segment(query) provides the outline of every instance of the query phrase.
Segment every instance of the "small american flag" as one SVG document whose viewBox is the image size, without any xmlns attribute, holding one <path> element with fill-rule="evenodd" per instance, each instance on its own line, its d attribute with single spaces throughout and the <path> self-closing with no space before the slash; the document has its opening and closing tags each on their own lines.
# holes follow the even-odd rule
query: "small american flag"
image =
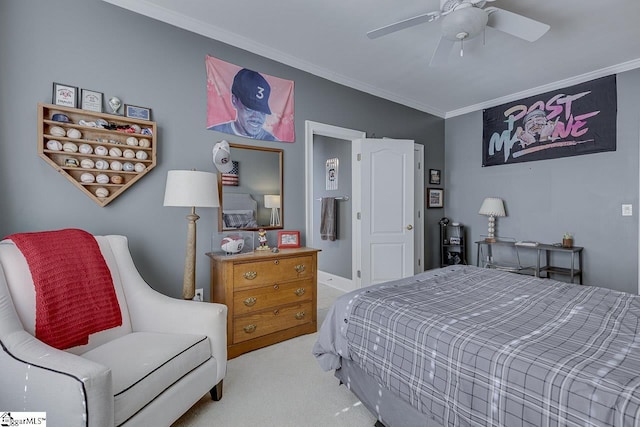
<svg viewBox="0 0 640 427">
<path fill-rule="evenodd" d="M 239 161 L 232 161 L 233 169 L 228 173 L 222 173 L 222 185 L 233 186 L 239 186 Z"/>
</svg>

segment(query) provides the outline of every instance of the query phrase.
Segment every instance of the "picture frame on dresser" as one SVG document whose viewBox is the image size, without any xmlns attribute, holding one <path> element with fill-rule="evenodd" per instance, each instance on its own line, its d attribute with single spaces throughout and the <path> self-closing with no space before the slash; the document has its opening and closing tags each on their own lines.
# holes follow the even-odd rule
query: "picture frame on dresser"
<svg viewBox="0 0 640 427">
<path fill-rule="evenodd" d="M 53 83 L 52 102 L 53 104 L 72 108 L 77 108 L 78 98 L 78 87 L 55 82 Z"/>
<path fill-rule="evenodd" d="M 82 88 L 81 91 L 81 103 L 80 108 L 84 110 L 96 112 L 101 113 L 103 112 L 103 93 Z"/>
<path fill-rule="evenodd" d="M 277 244 L 278 248 L 296 248 L 300 247 L 300 231 L 289 231 L 283 230 L 278 232 L 277 238 L 278 240 Z"/>
</svg>

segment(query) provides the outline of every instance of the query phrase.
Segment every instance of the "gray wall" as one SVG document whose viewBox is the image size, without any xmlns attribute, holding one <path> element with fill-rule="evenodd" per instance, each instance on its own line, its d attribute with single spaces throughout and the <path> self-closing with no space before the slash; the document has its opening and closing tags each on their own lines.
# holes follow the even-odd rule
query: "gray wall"
<svg viewBox="0 0 640 427">
<path fill-rule="evenodd" d="M 639 163 L 640 69 L 618 75 L 617 151 L 613 152 L 481 168 L 482 111 L 446 120 L 445 129 L 446 186 L 445 209 L 447 216 L 466 225 L 468 241 L 474 241 L 487 232 L 487 218 L 477 213 L 485 196 L 496 196 L 504 199 L 508 217 L 497 219 L 497 235 L 551 243 L 561 241 L 564 232 L 574 232 L 574 245 L 584 246 L 584 283 L 635 293 L 638 288 L 638 223 Z M 624 202 L 634 204 L 634 215 L 629 217 L 621 217 L 621 206 Z M 475 261 L 476 249 L 473 245 L 469 249 L 470 260 Z"/>
<path fill-rule="evenodd" d="M 321 203 L 317 198 L 325 197 L 352 196 L 351 142 L 322 136 L 314 136 L 314 168 L 313 172 L 314 180 L 314 202 L 313 206 L 314 210 L 313 239 L 315 247 L 322 250 L 322 255 L 318 261 L 318 270 L 352 280 L 352 242 L 351 238 L 352 232 L 352 201 L 337 201 L 337 240 L 333 241 L 327 240 L 321 240 L 320 233 Z M 338 158 L 339 163 L 338 174 L 338 190 L 326 190 L 326 181 L 325 176 L 326 170 L 325 161 L 332 158 Z"/>
<path fill-rule="evenodd" d="M 188 209 L 162 207 L 166 172 L 172 169 L 214 170 L 210 159 L 212 146 L 221 139 L 244 144 L 260 144 L 284 149 L 284 228 L 302 231 L 304 243 L 305 214 L 304 159 L 304 121 L 309 120 L 367 132 L 368 136 L 412 139 L 425 145 L 426 168 L 444 169 L 444 120 L 325 80 L 293 68 L 124 10 L 98 0 L 2 0 L 0 4 L 0 170 L 0 236 L 18 232 L 77 227 L 96 234 L 123 234 L 128 236 L 134 260 L 142 275 L 153 287 L 166 294 L 178 297 L 181 292 Z M 158 123 L 158 166 L 106 207 L 101 208 L 37 156 L 37 102 L 50 102 L 53 81 L 103 92 L 106 98 L 117 95 L 123 102 L 152 108 L 152 118 Z M 295 143 L 257 142 L 206 130 L 206 72 L 204 63 L 206 54 L 249 68 L 295 81 Z M 208 258 L 203 254 L 211 248 L 212 235 L 217 233 L 217 209 L 198 209 L 197 287 L 205 287 L 205 298 L 209 296 Z M 427 213 L 427 225 L 433 228 L 442 213 Z M 276 237 L 272 231 L 268 237 L 273 243 Z"/>
</svg>

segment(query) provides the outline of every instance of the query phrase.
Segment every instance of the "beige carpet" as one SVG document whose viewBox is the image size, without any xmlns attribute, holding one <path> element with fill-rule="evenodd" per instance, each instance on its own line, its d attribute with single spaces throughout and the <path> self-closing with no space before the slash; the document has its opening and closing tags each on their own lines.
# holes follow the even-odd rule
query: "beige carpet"
<svg viewBox="0 0 640 427">
<path fill-rule="evenodd" d="M 376 420 L 351 392 L 334 377 L 333 372 L 323 372 L 311 353 L 318 333 L 313 333 L 248 353 L 228 361 L 222 400 L 215 402 L 207 394 L 171 427 L 219 427 L 273 426 L 284 427 L 328 426 L 343 427 L 372 427 Z M 328 305 L 335 296 L 334 290 L 319 285 L 318 296 L 318 321 L 324 319 Z"/>
</svg>

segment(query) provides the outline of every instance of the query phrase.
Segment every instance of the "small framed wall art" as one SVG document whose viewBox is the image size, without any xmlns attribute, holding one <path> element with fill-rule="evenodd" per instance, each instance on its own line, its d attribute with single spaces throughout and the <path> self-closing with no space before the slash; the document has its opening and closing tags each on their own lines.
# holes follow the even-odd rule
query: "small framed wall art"
<svg viewBox="0 0 640 427">
<path fill-rule="evenodd" d="M 59 83 L 53 82 L 53 91 L 52 100 L 53 104 L 73 108 L 77 108 L 78 96 L 78 89 L 77 87 Z"/>
<path fill-rule="evenodd" d="M 441 183 L 441 170 L 435 169 L 429 169 L 429 184 L 440 185 Z"/>
<path fill-rule="evenodd" d="M 442 189 L 431 188 L 427 188 L 427 208 L 443 208 L 444 204 L 443 203 L 443 198 L 444 190 Z"/>
<path fill-rule="evenodd" d="M 300 247 L 300 231 L 278 231 L 278 240 L 277 244 L 278 248 L 296 248 Z"/>
<path fill-rule="evenodd" d="M 90 90 L 86 89 L 81 89 L 81 106 L 80 108 L 84 110 L 98 112 L 103 113 L 103 93 Z"/>
<path fill-rule="evenodd" d="M 144 120 L 151 120 L 151 109 L 132 105 L 125 104 L 125 116 L 131 118 L 139 119 Z"/>
</svg>

